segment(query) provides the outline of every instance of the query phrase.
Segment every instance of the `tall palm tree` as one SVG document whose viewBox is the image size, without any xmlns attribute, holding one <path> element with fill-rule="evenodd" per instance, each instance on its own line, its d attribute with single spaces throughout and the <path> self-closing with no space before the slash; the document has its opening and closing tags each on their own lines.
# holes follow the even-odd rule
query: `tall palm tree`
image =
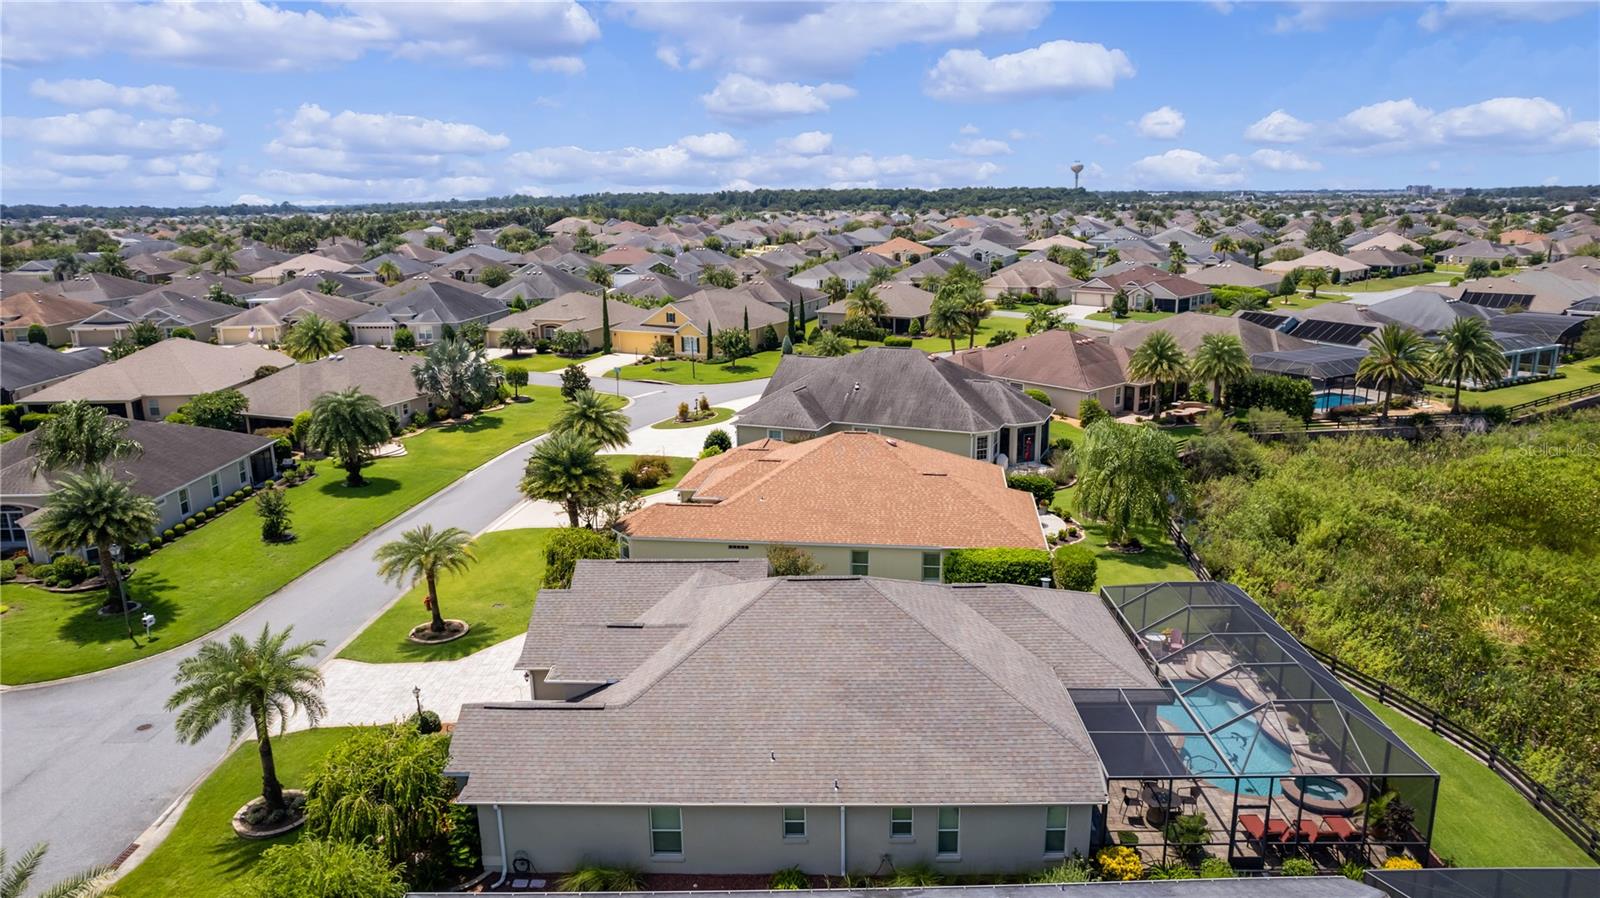
<svg viewBox="0 0 1600 898">
<path fill-rule="evenodd" d="M 292 325 L 285 334 L 283 340 L 283 350 L 298 362 L 310 362 L 333 354 L 344 348 L 346 344 L 342 329 L 337 323 L 314 313 L 308 313 Z"/>
<path fill-rule="evenodd" d="M 1265 245 L 1262 241 L 1250 238 L 1238 242 L 1237 247 L 1240 251 L 1250 253 L 1253 259 L 1252 263 L 1253 267 L 1260 268 L 1260 254 L 1265 250 Z"/>
<path fill-rule="evenodd" d="M 32 884 L 32 879 L 48 850 L 48 843 L 41 842 L 23 854 L 14 864 L 10 864 L 4 848 L 0 846 L 0 898 L 22 898 Z M 92 867 L 55 884 L 40 893 L 40 898 L 98 898 L 105 895 L 112 884 L 105 879 L 112 869 L 108 867 Z"/>
<path fill-rule="evenodd" d="M 445 398 L 452 418 L 459 418 L 469 405 L 479 406 L 495 395 L 494 369 L 489 363 L 482 348 L 473 346 L 469 341 L 457 338 L 446 338 L 429 346 L 422 360 L 413 366 L 412 371 L 416 386 L 423 392 Z"/>
<path fill-rule="evenodd" d="M 1213 242 L 1211 250 L 1219 255 L 1225 255 L 1238 249 L 1238 244 L 1230 235 L 1224 234 L 1217 237 Z"/>
<path fill-rule="evenodd" d="M 978 274 L 962 263 L 957 263 L 942 277 L 936 297 L 953 302 L 960 311 L 964 320 L 969 341 L 969 349 L 975 345 L 975 336 L 983 319 L 987 317 L 990 311 L 988 303 L 982 293 L 982 282 Z"/>
<path fill-rule="evenodd" d="M 278 780 L 271 741 L 274 724 L 281 735 L 294 712 L 302 710 L 313 727 L 327 711 L 320 694 L 324 679 L 309 659 L 325 644 L 320 640 L 288 645 L 293 626 L 274 634 L 265 624 L 253 644 L 235 632 L 224 642 L 207 640 L 194 655 L 181 661 L 174 679 L 178 687 L 166 704 L 167 710 L 179 710 L 174 727 L 180 741 L 193 745 L 226 721 L 232 739 L 236 739 L 248 728 L 254 728 L 262 774 L 262 797 L 269 812 L 283 812 L 286 808 L 282 785 Z"/>
<path fill-rule="evenodd" d="M 63 253 L 57 260 L 52 269 L 52 276 L 54 280 L 59 282 L 71 279 L 79 273 L 81 266 L 75 253 L 69 251 Z"/>
<path fill-rule="evenodd" d="M 1452 412 L 1457 414 L 1461 412 L 1460 397 L 1463 380 L 1469 379 L 1481 385 L 1498 382 L 1505 377 L 1509 364 L 1501 347 L 1483 319 L 1475 317 L 1460 318 L 1440 333 L 1438 342 L 1432 346 L 1431 359 L 1432 373 L 1435 378 L 1453 384 Z"/>
<path fill-rule="evenodd" d="M 595 445 L 581 435 L 571 432 L 555 432 L 539 442 L 530 456 L 520 486 L 521 492 L 530 499 L 558 502 L 564 506 L 569 516 L 571 526 L 577 527 L 584 500 L 609 485 L 612 475 L 610 468 L 596 453 Z"/>
<path fill-rule="evenodd" d="M 346 484 L 355 488 L 365 483 L 360 473 L 370 450 L 385 443 L 390 437 L 389 417 L 376 398 L 353 386 L 341 391 L 323 393 L 312 402 L 310 423 L 304 440 L 309 448 L 337 458 L 339 466 L 346 471 Z"/>
<path fill-rule="evenodd" d="M 238 270 L 238 265 L 232 256 L 231 249 L 219 243 L 213 247 L 210 260 L 212 271 L 219 275 L 225 276 Z"/>
<path fill-rule="evenodd" d="M 1381 383 L 1385 392 L 1381 415 L 1384 420 L 1388 421 L 1390 400 L 1397 385 L 1421 379 L 1427 372 L 1427 342 L 1417 333 L 1397 323 L 1389 323 L 1367 336 L 1368 353 L 1358 364 L 1357 381 Z"/>
<path fill-rule="evenodd" d="M 131 279 L 133 274 L 126 262 L 117 252 L 101 252 L 97 258 L 87 267 L 91 271 Z"/>
<path fill-rule="evenodd" d="M 1169 260 L 1168 271 L 1173 274 L 1183 274 L 1186 270 L 1185 262 L 1187 255 L 1182 246 L 1176 241 L 1171 241 L 1168 248 L 1169 252 Z"/>
<path fill-rule="evenodd" d="M 430 524 L 402 532 L 401 537 L 379 547 L 374 556 L 379 563 L 379 574 L 397 586 L 410 587 L 420 580 L 426 581 L 431 620 L 430 632 L 443 633 L 445 628 L 437 597 L 437 577 L 442 572 L 462 573 L 476 560 L 473 537 L 461 528 L 451 527 L 436 531 Z"/>
<path fill-rule="evenodd" d="M 377 268 L 375 272 L 376 276 L 384 283 L 391 286 L 399 282 L 403 277 L 402 273 L 398 267 L 392 260 L 384 260 Z"/>
<path fill-rule="evenodd" d="M 142 446 L 125 435 L 127 419 L 110 416 L 104 408 L 90 404 L 85 400 L 71 400 L 50 407 L 51 417 L 35 431 L 32 446 L 34 472 L 98 467 L 114 460 L 138 457 L 142 452 Z"/>
<path fill-rule="evenodd" d="M 1329 283 L 1329 278 L 1326 269 L 1319 266 L 1303 269 L 1298 280 L 1300 285 L 1309 287 L 1311 297 L 1316 298 L 1318 288 Z"/>
<path fill-rule="evenodd" d="M 1156 330 L 1137 348 L 1130 358 L 1128 368 L 1129 374 L 1139 380 L 1146 380 L 1154 383 L 1157 395 L 1155 419 L 1159 421 L 1165 404 L 1163 385 L 1170 382 L 1175 386 L 1188 372 L 1187 358 L 1175 339 L 1168 331 Z"/>
<path fill-rule="evenodd" d="M 825 279 L 819 284 L 819 288 L 827 297 L 830 304 L 839 302 L 844 300 L 849 290 L 848 286 L 842 278 L 834 275 Z"/>
<path fill-rule="evenodd" d="M 498 342 L 500 347 L 509 349 L 511 358 L 520 358 L 521 350 L 529 347 L 532 343 L 528 333 L 520 328 L 510 327 L 501 331 Z"/>
<path fill-rule="evenodd" d="M 925 332 L 934 337 L 949 340 L 952 354 L 956 351 L 956 339 L 966 333 L 966 317 L 958 303 L 949 297 L 935 299 L 931 305 Z"/>
<path fill-rule="evenodd" d="M 1051 308 L 1044 306 L 1035 306 L 1027 312 L 1025 328 L 1028 334 L 1036 334 L 1057 328 L 1061 323 Z"/>
<path fill-rule="evenodd" d="M 888 314 L 888 304 L 873 290 L 871 285 L 863 283 L 851 291 L 846 301 L 846 312 L 848 317 L 864 318 L 874 326 L 878 326 L 881 319 Z"/>
<path fill-rule="evenodd" d="M 1191 367 L 1193 375 L 1209 382 L 1213 401 L 1219 409 L 1223 407 L 1222 387 L 1242 380 L 1252 372 L 1250 359 L 1239 338 L 1234 334 L 1212 333 L 1204 336 L 1196 350 Z"/>
<path fill-rule="evenodd" d="M 35 524 L 34 535 L 48 551 L 70 551 L 87 546 L 95 546 L 102 578 L 107 588 L 106 609 L 120 614 L 125 608 L 123 592 L 111 549 L 112 545 L 129 546 L 149 540 L 161 520 L 153 500 L 138 494 L 103 468 L 95 467 L 80 474 L 63 476 Z"/>
<path fill-rule="evenodd" d="M 608 288 L 614 284 L 610 269 L 601 263 L 593 263 L 587 269 L 585 275 L 586 279 L 597 285 Z"/>
<path fill-rule="evenodd" d="M 612 407 L 607 398 L 591 389 L 584 389 L 573 394 L 551 426 L 553 432 L 574 432 L 600 448 L 619 448 L 628 444 L 629 419 L 620 411 Z"/>
</svg>

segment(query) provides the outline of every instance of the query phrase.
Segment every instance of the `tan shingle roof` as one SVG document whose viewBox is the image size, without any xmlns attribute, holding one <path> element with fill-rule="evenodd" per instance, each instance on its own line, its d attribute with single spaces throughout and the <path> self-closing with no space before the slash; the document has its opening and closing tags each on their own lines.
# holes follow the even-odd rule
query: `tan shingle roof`
<svg viewBox="0 0 1600 898">
<path fill-rule="evenodd" d="M 1109 386 L 1136 382 L 1127 375 L 1126 368 L 1129 352 L 1083 333 L 1053 330 L 990 348 L 959 351 L 952 359 L 957 363 L 996 378 L 1088 392 Z"/>
<path fill-rule="evenodd" d="M 266 365 L 285 367 L 295 363 L 288 356 L 252 344 L 224 347 L 183 339 L 168 339 L 113 362 L 105 363 L 26 397 L 28 404 L 40 404 L 79 399 L 94 401 L 127 401 L 149 396 L 188 396 L 237 386 L 250 380 L 258 368 Z"/>
<path fill-rule="evenodd" d="M 96 304 L 55 294 L 39 292 L 27 292 L 7 296 L 0 300 L 0 324 L 7 328 L 25 328 L 33 324 L 48 326 L 55 325 L 74 324 L 101 311 L 102 307 Z"/>
</svg>

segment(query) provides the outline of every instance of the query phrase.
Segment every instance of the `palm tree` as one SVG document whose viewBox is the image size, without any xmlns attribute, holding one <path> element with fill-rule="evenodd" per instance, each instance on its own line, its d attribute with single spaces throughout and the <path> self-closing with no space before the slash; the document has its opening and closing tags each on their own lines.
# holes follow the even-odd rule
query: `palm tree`
<svg viewBox="0 0 1600 898">
<path fill-rule="evenodd" d="M 1329 283 L 1327 270 L 1319 266 L 1303 269 L 1299 278 L 1299 284 L 1310 288 L 1310 294 L 1312 298 L 1316 298 L 1318 288 Z"/>
<path fill-rule="evenodd" d="M 568 513 L 571 526 L 579 527 L 579 516 L 584 500 L 609 485 L 612 475 L 610 468 L 596 453 L 596 445 L 579 434 L 570 432 L 555 432 L 540 441 L 529 458 L 520 487 L 522 493 L 530 499 L 560 502 Z"/>
<path fill-rule="evenodd" d="M 949 340 L 952 354 L 956 351 L 956 339 L 966 332 L 966 316 L 953 298 L 936 298 L 931 305 L 927 320 L 926 333 L 934 337 Z"/>
<path fill-rule="evenodd" d="M 1027 333 L 1031 335 L 1054 329 L 1060 324 L 1060 320 L 1056 317 L 1051 308 L 1043 306 L 1036 306 L 1028 311 L 1025 327 Z"/>
<path fill-rule="evenodd" d="M 51 407 L 51 417 L 35 431 L 32 448 L 34 472 L 97 467 L 114 460 L 138 457 L 143 448 L 134 440 L 124 435 L 127 425 L 126 419 L 110 416 L 104 408 L 90 404 L 85 400 L 70 400 Z"/>
<path fill-rule="evenodd" d="M 1169 382 L 1175 385 L 1187 374 L 1187 359 L 1181 347 L 1169 332 L 1157 329 L 1136 349 L 1129 360 L 1128 371 L 1134 378 L 1153 382 L 1157 393 L 1155 419 L 1160 420 L 1165 401 L 1163 384 Z"/>
<path fill-rule="evenodd" d="M 178 687 L 166 704 L 167 710 L 180 710 L 175 721 L 175 733 L 184 744 L 196 744 L 226 720 L 231 739 L 236 739 L 249 727 L 254 727 L 262 773 L 262 798 L 269 813 L 286 811 L 282 786 L 277 777 L 271 741 L 274 723 L 281 735 L 294 712 L 302 710 L 313 728 L 327 711 L 319 692 L 324 682 L 316 667 L 307 661 L 325 643 L 320 640 L 287 646 L 293 626 L 274 634 L 265 624 L 253 644 L 235 632 L 224 642 L 208 639 L 193 656 L 181 661 L 174 679 Z"/>
<path fill-rule="evenodd" d="M 846 355 L 851 352 L 851 348 L 845 340 L 836 333 L 830 330 L 823 331 L 810 342 L 810 353 L 822 357 L 837 357 Z"/>
<path fill-rule="evenodd" d="M 290 327 L 283 337 L 283 350 L 298 362 L 310 362 L 334 354 L 347 345 L 342 330 L 335 322 L 313 313 L 308 313 Z"/>
<path fill-rule="evenodd" d="M 629 440 L 628 428 L 629 420 L 622 412 L 612 407 L 604 396 L 590 389 L 584 389 L 573 394 L 551 426 L 551 431 L 575 433 L 601 448 L 619 448 L 628 444 Z"/>
<path fill-rule="evenodd" d="M 451 418 L 460 418 L 468 405 L 479 406 L 495 395 L 494 372 L 482 349 L 460 338 L 446 338 L 429 346 L 422 360 L 413 366 L 412 372 L 417 388 L 426 393 L 444 398 L 448 404 Z"/>
<path fill-rule="evenodd" d="M 1452 412 L 1457 414 L 1461 412 L 1460 397 L 1463 380 L 1469 379 L 1480 385 L 1498 382 L 1505 377 L 1509 365 L 1501 347 L 1483 319 L 1475 317 L 1460 318 L 1440 333 L 1438 342 L 1432 347 L 1431 360 L 1433 377 L 1453 384 Z"/>
<path fill-rule="evenodd" d="M 407 588 L 424 579 L 427 586 L 427 605 L 431 613 L 430 632 L 443 634 L 445 627 L 437 596 L 437 577 L 442 572 L 462 573 L 476 560 L 472 535 L 459 528 L 451 527 L 437 531 L 430 525 L 423 525 L 401 533 L 401 537 L 379 547 L 373 558 L 380 563 L 379 572 L 388 582 Z"/>
<path fill-rule="evenodd" d="M 397 283 L 402 279 L 403 275 L 397 265 L 391 260 L 384 260 L 377 268 L 375 272 L 376 276 L 384 283 L 388 285 L 393 285 Z"/>
<path fill-rule="evenodd" d="M 865 282 L 851 291 L 846 302 L 847 317 L 864 318 L 876 327 L 882 318 L 888 315 L 888 304 Z"/>
<path fill-rule="evenodd" d="M 1238 337 L 1232 334 L 1212 333 L 1204 336 L 1196 350 L 1191 368 L 1193 375 L 1209 382 L 1211 387 L 1211 396 L 1217 408 L 1223 408 L 1222 393 L 1223 386 L 1244 379 L 1252 370 L 1250 359 Z"/>
<path fill-rule="evenodd" d="M 983 319 L 987 317 L 990 311 L 988 303 L 982 293 L 982 282 L 978 275 L 964 264 L 958 263 L 942 277 L 936 297 L 948 300 L 956 304 L 966 325 L 965 329 L 969 339 L 969 349 L 974 346 L 976 333 Z"/>
<path fill-rule="evenodd" d="M 26 852 L 13 864 L 9 864 L 5 849 L 0 846 L 0 898 L 21 898 L 29 889 L 33 877 L 48 850 L 48 843 L 41 842 Z M 55 884 L 41 893 L 41 898 L 99 898 L 106 894 L 111 885 L 110 881 L 102 881 L 112 870 L 108 867 L 93 867 Z"/>
<path fill-rule="evenodd" d="M 133 274 L 125 260 L 116 252 L 103 252 L 87 267 L 91 271 L 131 279 Z"/>
<path fill-rule="evenodd" d="M 1238 242 L 1237 247 L 1240 251 L 1250 253 L 1253 259 L 1252 263 L 1253 267 L 1259 268 L 1260 264 L 1260 254 L 1265 250 L 1265 244 L 1261 241 L 1252 238 L 1248 238 Z"/>
<path fill-rule="evenodd" d="M 325 277 L 317 282 L 317 291 L 325 295 L 336 295 L 342 287 L 340 283 L 330 278 Z"/>
<path fill-rule="evenodd" d="M 1417 333 L 1396 323 L 1391 323 L 1368 335 L 1368 354 L 1358 363 L 1357 381 L 1381 383 L 1385 392 L 1381 415 L 1384 420 L 1388 421 L 1390 400 L 1397 385 L 1421 379 L 1427 371 L 1427 342 Z"/>
<path fill-rule="evenodd" d="M 1182 246 L 1176 241 L 1171 241 L 1168 248 L 1169 252 L 1169 272 L 1173 274 L 1182 274 L 1186 272 L 1185 262 L 1187 255 Z"/>
<path fill-rule="evenodd" d="M 63 253 L 57 260 L 52 269 L 52 276 L 54 280 L 59 282 L 71 279 L 80 272 L 80 264 L 75 253 L 69 251 Z"/>
<path fill-rule="evenodd" d="M 347 486 L 358 487 L 365 483 L 360 472 L 367 459 L 369 450 L 386 442 L 390 435 L 390 418 L 376 398 L 362 392 L 359 387 L 352 386 L 342 391 L 323 393 L 312 402 L 310 423 L 305 438 L 307 447 L 337 458 L 339 466 L 346 471 Z"/>
<path fill-rule="evenodd" d="M 820 283 L 819 288 L 827 297 L 830 304 L 839 302 L 844 300 L 849 290 L 848 286 L 842 278 L 835 275 L 825 279 Z"/>
<path fill-rule="evenodd" d="M 593 263 L 588 268 L 585 274 L 586 279 L 597 285 L 608 288 L 612 286 L 613 281 L 610 269 L 600 263 Z"/>
<path fill-rule="evenodd" d="M 119 576 L 112 554 L 112 545 L 129 546 L 148 540 L 159 524 L 160 518 L 153 500 L 138 494 L 104 468 L 96 467 L 76 475 L 67 475 L 59 482 L 34 527 L 34 534 L 48 551 L 70 551 L 87 546 L 95 546 L 102 578 L 107 589 L 106 610 L 120 613 L 126 608 Z"/>
<path fill-rule="evenodd" d="M 1238 245 L 1232 237 L 1226 234 L 1217 237 L 1213 242 L 1211 250 L 1219 255 L 1225 255 L 1238 249 Z"/>
<path fill-rule="evenodd" d="M 521 350 L 531 345 L 530 338 L 526 331 L 515 327 L 510 327 L 503 330 L 500 334 L 498 342 L 501 347 L 509 349 L 512 359 L 520 356 Z"/>
<path fill-rule="evenodd" d="M 238 266 L 229 249 L 220 244 L 212 248 L 211 261 L 212 271 L 219 275 L 225 276 L 238 270 Z"/>
</svg>

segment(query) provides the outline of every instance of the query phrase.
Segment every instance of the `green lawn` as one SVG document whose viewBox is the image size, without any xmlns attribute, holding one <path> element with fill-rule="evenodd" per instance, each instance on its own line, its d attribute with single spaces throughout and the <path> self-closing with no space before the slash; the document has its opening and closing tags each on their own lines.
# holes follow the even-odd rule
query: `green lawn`
<svg viewBox="0 0 1600 898">
<path fill-rule="evenodd" d="M 1172 317 L 1174 313 L 1130 310 L 1124 318 L 1116 318 L 1110 310 L 1105 310 L 1092 313 L 1086 318 L 1102 321 L 1113 322 L 1142 322 L 1157 321 Z"/>
<path fill-rule="evenodd" d="M 1327 287 L 1319 288 L 1318 296 L 1313 297 L 1307 292 L 1300 292 L 1287 297 L 1276 296 L 1269 299 L 1267 311 L 1294 310 L 1311 308 L 1325 303 L 1342 301 L 1347 298 L 1341 294 L 1330 294 L 1326 292 Z"/>
<path fill-rule="evenodd" d="M 712 412 L 714 413 L 712 417 L 683 422 L 676 421 L 676 417 L 666 419 L 651 425 L 652 429 L 680 429 L 707 426 L 724 422 L 730 419 L 734 413 L 732 409 L 720 407 L 713 407 Z"/>
<path fill-rule="evenodd" d="M 1097 561 L 1097 586 L 1195 580 L 1194 575 L 1178 550 L 1160 529 L 1136 530 L 1134 534 L 1145 546 L 1145 551 L 1135 555 L 1126 555 L 1111 551 L 1107 546 L 1107 531 L 1101 524 L 1081 524 L 1088 538 L 1082 543 L 1093 550 Z M 1076 485 L 1058 491 L 1051 507 L 1065 518 L 1075 510 Z M 1059 428 L 1065 430 L 1059 421 L 1051 427 L 1053 434 Z"/>
<path fill-rule="evenodd" d="M 1443 273 L 1435 271 L 1405 275 L 1389 278 L 1376 277 L 1346 283 L 1325 285 L 1318 292 L 1329 290 L 1344 293 L 1378 292 L 1432 284 L 1447 284 L 1453 275 L 1447 272 Z"/>
<path fill-rule="evenodd" d="M 10 685 L 37 682 L 108 668 L 179 646 L 217 628 L 380 525 L 411 508 L 472 469 L 546 429 L 561 406 L 557 388 L 532 386 L 523 393 L 536 399 L 476 416 L 471 422 L 427 430 L 406 440 L 407 456 L 377 460 L 363 472 L 369 483 L 353 491 L 344 485 L 341 473 L 328 461 L 321 462 L 314 480 L 288 490 L 296 542 L 268 546 L 259 540 L 259 522 L 247 501 L 140 562 L 129 585 L 130 597 L 143 603 L 159 620 L 150 640 L 129 641 L 120 618 L 99 618 L 100 594 L 63 595 L 15 584 L 4 587 L 4 602 L 11 607 L 0 618 L 0 682 Z"/>
<path fill-rule="evenodd" d="M 780 350 L 770 350 L 742 358 L 734 365 L 710 364 L 701 361 L 691 362 L 687 360 L 659 361 L 647 364 L 630 364 L 621 367 L 622 379 L 633 381 L 656 381 L 683 385 L 732 383 L 770 377 L 782 357 Z M 614 380 L 609 375 L 603 380 Z"/>
<path fill-rule="evenodd" d="M 1433 850 L 1464 867 L 1596 866 L 1592 860 L 1507 784 L 1470 755 L 1397 712 L 1363 697 L 1363 701 L 1441 776 L 1438 816 L 1433 833 Z"/>
<path fill-rule="evenodd" d="M 505 368 L 519 368 L 532 372 L 546 372 L 557 371 L 573 364 L 580 364 L 600 357 L 601 353 L 596 352 L 580 357 L 566 357 L 551 353 L 537 354 L 527 353 L 515 358 L 507 356 L 496 359 L 495 363 Z"/>
<path fill-rule="evenodd" d="M 1026 319 L 991 315 L 981 322 L 972 343 L 975 348 L 985 347 L 989 339 L 995 334 L 1002 331 L 1014 332 L 1018 338 L 1025 337 Z M 950 349 L 950 340 L 931 337 L 921 337 L 913 340 L 913 348 L 929 353 L 948 353 Z M 968 349 L 968 339 L 958 338 L 955 343 L 958 350 Z M 882 345 L 870 342 L 865 345 Z"/>
<path fill-rule="evenodd" d="M 299 831 L 267 840 L 240 839 L 231 829 L 230 818 L 238 808 L 261 793 L 261 774 L 255 742 L 249 741 L 236 748 L 198 788 L 170 834 L 145 860 L 115 884 L 115 894 L 124 898 L 165 898 L 177 895 L 225 895 L 267 848 L 299 839 Z M 272 739 L 278 776 L 287 788 L 302 788 L 313 767 L 328 751 L 354 731 L 349 728 L 328 728 L 292 733 Z"/>
<path fill-rule="evenodd" d="M 1479 408 L 1494 405 L 1510 406 L 1600 383 L 1600 359 L 1588 359 L 1561 366 L 1557 369 L 1564 377 L 1525 384 L 1508 386 L 1486 391 L 1462 391 L 1461 397 L 1462 405 L 1467 408 Z M 1448 399 L 1453 391 L 1447 387 L 1429 386 L 1428 393 Z"/>
<path fill-rule="evenodd" d="M 649 495 L 673 488 L 692 467 L 697 459 L 685 457 L 666 456 L 671 465 L 671 475 L 654 488 L 640 492 L 639 495 Z M 631 454 L 623 455 L 606 455 L 602 457 L 613 470 L 618 473 L 628 469 L 639 456 Z"/>
</svg>

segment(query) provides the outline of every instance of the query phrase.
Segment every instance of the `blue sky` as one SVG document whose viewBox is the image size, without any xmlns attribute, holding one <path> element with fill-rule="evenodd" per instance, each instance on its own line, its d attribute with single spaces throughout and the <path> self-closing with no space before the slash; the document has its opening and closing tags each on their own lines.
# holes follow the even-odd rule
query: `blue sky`
<svg viewBox="0 0 1600 898">
<path fill-rule="evenodd" d="M 1600 4 L 1544 3 L 752 3 L 220 3 L 7 3 L 0 17 L 0 93 L 4 114 L 0 193 L 7 202 L 346 202 L 468 198 L 516 191 L 555 195 L 594 190 L 698 190 L 752 187 L 1070 185 L 1072 161 L 1085 163 L 1085 186 L 1111 189 L 1456 186 L 1600 183 Z"/>
</svg>

